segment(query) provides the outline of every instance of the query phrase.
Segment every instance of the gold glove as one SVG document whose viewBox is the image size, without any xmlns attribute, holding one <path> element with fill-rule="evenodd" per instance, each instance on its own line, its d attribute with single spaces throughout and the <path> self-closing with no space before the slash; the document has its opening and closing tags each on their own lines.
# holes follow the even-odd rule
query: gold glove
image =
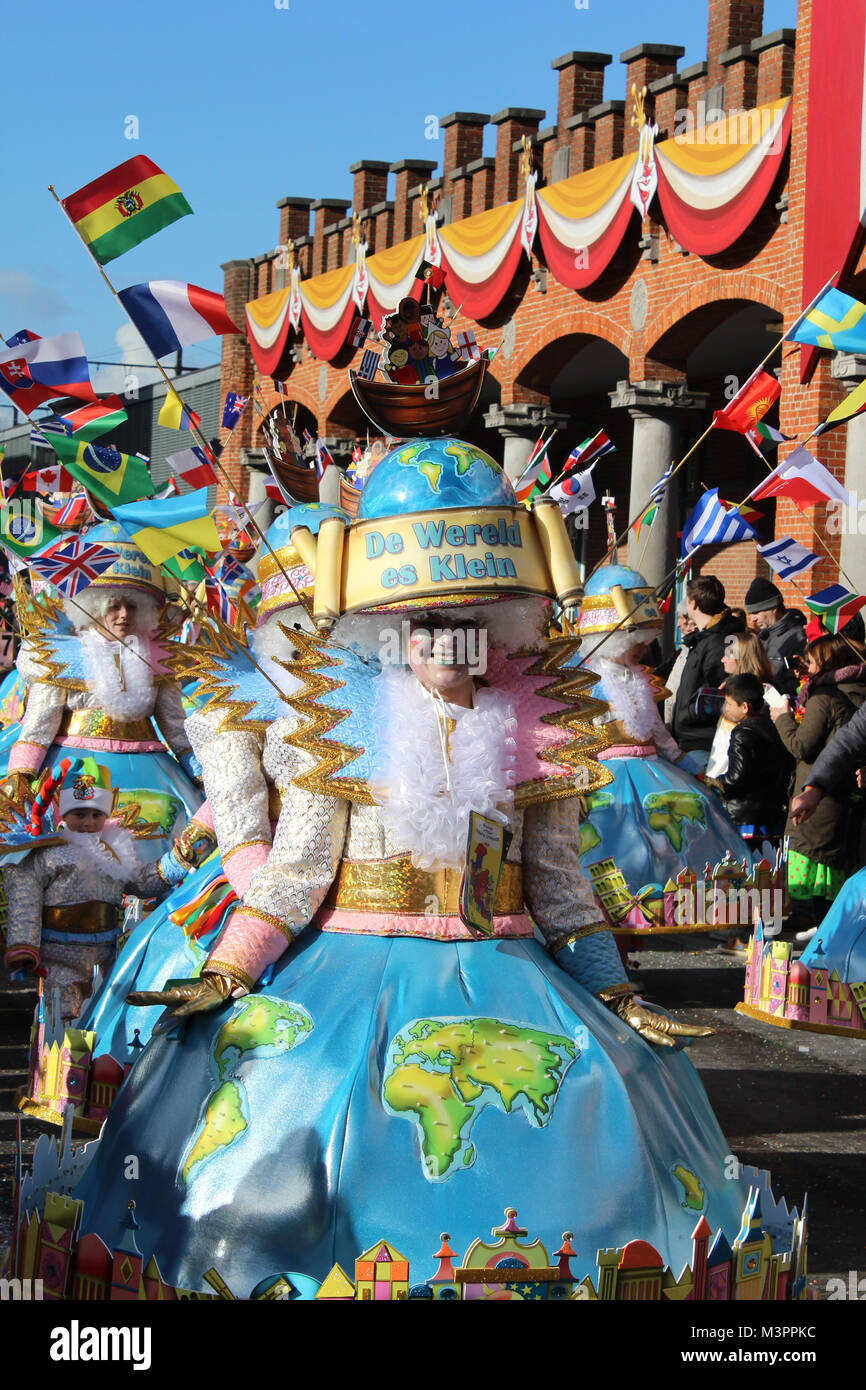
<svg viewBox="0 0 866 1390">
<path fill-rule="evenodd" d="M 713 1030 L 703 1026 L 694 1026 L 678 1022 L 667 1015 L 658 1013 L 644 1006 L 633 994 L 619 996 L 610 1000 L 610 1005 L 620 1018 L 631 1026 L 646 1040 L 657 1045 L 668 1046 L 676 1046 L 676 1037 L 702 1037 L 712 1035 Z"/>
<path fill-rule="evenodd" d="M 228 976 L 219 973 L 204 972 L 199 980 L 190 980 L 161 991 L 141 991 L 128 994 L 125 1001 L 132 1005 L 143 1007 L 161 1005 L 167 1012 L 160 1018 L 152 1031 L 154 1036 L 165 1032 L 178 1021 L 198 1013 L 211 1011 L 221 1006 L 228 998 L 235 984 Z"/>
</svg>

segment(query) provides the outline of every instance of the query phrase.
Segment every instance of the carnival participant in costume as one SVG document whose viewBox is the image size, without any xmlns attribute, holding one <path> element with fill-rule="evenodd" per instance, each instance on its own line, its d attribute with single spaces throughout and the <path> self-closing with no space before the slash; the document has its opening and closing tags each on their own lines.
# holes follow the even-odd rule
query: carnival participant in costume
<svg viewBox="0 0 866 1390">
<path fill-rule="evenodd" d="M 629 892 L 621 901 L 659 901 L 666 883 L 675 881 L 684 868 L 702 876 L 706 864 L 752 859 L 738 831 L 713 795 L 691 774 L 696 768 L 662 723 L 657 706 L 668 694 L 659 680 L 639 664 L 641 656 L 663 624 L 650 587 L 638 572 L 621 565 L 603 566 L 587 583 L 579 617 L 580 648 L 573 660 L 598 677 L 592 693 L 609 707 L 594 721 L 607 737 L 607 746 L 597 754 L 612 775 L 612 784 L 586 797 L 587 815 L 581 826 L 581 867 L 596 884 L 618 870 Z"/>
<path fill-rule="evenodd" d="M 59 990 L 61 1019 L 75 1019 L 90 991 L 94 968 L 105 969 L 114 958 L 124 894 L 153 899 L 164 896 L 183 871 L 170 853 L 159 862 L 145 865 L 137 853 L 134 838 L 119 823 L 111 821 L 113 793 L 107 771 L 91 759 L 66 759 L 44 782 L 29 814 L 29 844 L 18 823 L 7 824 L 5 836 L 0 832 L 0 853 L 11 855 L 13 862 L 3 862 L 8 918 L 4 966 L 12 971 L 41 969 L 45 977 L 45 988 Z M 55 793 L 57 797 L 56 827 L 42 824 L 45 809 Z"/>
<path fill-rule="evenodd" d="M 144 858 L 157 858 L 171 846 L 173 835 L 192 815 L 203 799 L 193 782 L 200 770 L 184 730 L 185 717 L 179 686 L 169 665 L 169 644 L 158 630 L 165 593 L 158 571 L 112 522 L 88 532 L 88 539 L 119 551 L 119 559 L 65 606 L 75 634 L 69 636 L 36 615 L 30 623 L 17 663 L 29 688 L 26 710 L 8 763 L 9 776 L 20 785 L 35 776 L 46 761 L 51 766 L 66 748 L 92 754 L 107 767 L 118 794 L 119 809 L 126 807 Z M 153 719 L 175 757 L 169 756 L 153 725 Z"/>
<path fill-rule="evenodd" d="M 129 1006 L 125 997 L 132 991 L 158 990 L 167 979 L 193 977 L 201 967 L 232 906 L 244 895 L 254 869 L 266 862 L 281 804 L 274 750 L 295 725 L 295 715 L 283 698 L 295 693 L 299 684 L 282 663 L 294 655 L 290 637 L 298 626 L 314 631 L 302 603 L 312 601 L 313 578 L 289 540 L 289 527 L 301 520 L 314 536 L 325 516 L 346 517 L 338 509 L 307 503 L 279 516 L 267 532 L 257 563 L 257 576 L 263 592 L 253 633 L 230 629 L 213 619 L 189 653 L 190 669 L 202 705 L 187 719 L 186 732 L 202 765 L 206 802 L 193 821 L 191 855 L 197 863 L 217 845 L 219 853 L 212 855 L 130 934 L 114 968 L 83 1014 L 80 1027 L 97 1032 L 95 1054 L 108 1053 L 125 1063 L 130 1043 L 146 1044 L 156 1019 L 152 1008 Z M 248 643 L 248 655 L 238 649 Z"/>
<path fill-rule="evenodd" d="M 557 505 L 545 500 L 526 513 L 497 463 L 475 447 L 447 437 L 401 445 L 383 459 L 365 486 L 356 523 L 327 518 L 316 537 L 299 525 L 291 537 L 315 574 L 315 612 L 324 626 L 349 610 L 330 642 L 294 634 L 301 655 L 291 668 L 305 688 L 288 701 L 304 717 L 287 735 L 266 740 L 271 776 L 283 794 L 278 824 L 197 981 L 133 1001 L 169 1005 L 170 1011 L 123 1086 L 76 1195 L 84 1200 L 83 1227 L 116 1244 L 128 1202 L 121 1155 L 137 1153 L 137 1236 L 170 1282 L 197 1289 L 213 1264 L 230 1288 L 243 1294 L 275 1270 L 296 1269 L 322 1280 L 336 1259 L 347 1268 L 364 1245 L 384 1236 L 416 1267 L 425 1263 L 432 1231 L 470 1237 L 491 1208 L 515 1205 L 550 1239 L 569 1228 L 581 1270 L 594 1268 L 597 1251 L 640 1236 L 678 1268 L 689 1255 L 698 1206 L 682 1197 L 687 1180 L 707 1221 L 735 1240 L 747 1192 L 726 1168 L 727 1147 L 679 1039 L 696 1032 L 636 999 L 578 860 L 578 797 L 610 782 L 590 719 L 604 708 L 586 694 L 587 675 L 563 667 L 575 643 L 542 639 L 552 599 L 573 597 L 577 573 Z M 249 865 L 240 844 L 225 866 Z"/>
</svg>

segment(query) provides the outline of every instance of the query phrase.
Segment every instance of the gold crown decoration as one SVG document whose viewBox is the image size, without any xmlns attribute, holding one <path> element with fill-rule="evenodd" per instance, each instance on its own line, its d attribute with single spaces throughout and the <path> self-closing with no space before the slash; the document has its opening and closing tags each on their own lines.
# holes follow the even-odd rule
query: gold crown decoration
<svg viewBox="0 0 866 1390">
<path fill-rule="evenodd" d="M 645 104 L 648 88 L 644 86 L 639 90 L 633 82 L 631 92 L 633 105 L 630 120 L 630 126 L 641 128 L 648 120 Z"/>
</svg>

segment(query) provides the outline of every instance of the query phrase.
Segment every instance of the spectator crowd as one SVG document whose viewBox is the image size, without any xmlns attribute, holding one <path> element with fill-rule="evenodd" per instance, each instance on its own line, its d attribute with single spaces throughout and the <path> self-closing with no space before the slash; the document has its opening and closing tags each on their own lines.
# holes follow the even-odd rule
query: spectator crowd
<svg viewBox="0 0 866 1390">
<path fill-rule="evenodd" d="M 743 610 L 726 606 L 724 585 L 715 576 L 703 575 L 688 581 L 678 615 L 680 644 L 673 663 L 659 669 L 670 692 L 664 715 L 673 738 L 701 769 L 700 777 L 719 798 L 750 848 L 782 844 L 786 850 L 788 894 L 802 941 L 813 935 L 848 877 L 866 863 L 866 818 L 861 788 L 866 782 L 866 632 L 858 613 L 836 634 L 829 634 L 817 619 L 785 606 L 780 590 L 766 578 L 755 578 L 745 596 Z"/>
</svg>

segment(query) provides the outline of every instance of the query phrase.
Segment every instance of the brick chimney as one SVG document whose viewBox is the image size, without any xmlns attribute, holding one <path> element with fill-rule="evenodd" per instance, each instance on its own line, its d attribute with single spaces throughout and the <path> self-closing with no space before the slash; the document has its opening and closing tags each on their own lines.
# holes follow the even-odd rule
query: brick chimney
<svg viewBox="0 0 866 1390">
<path fill-rule="evenodd" d="M 352 207 L 357 211 L 368 209 L 386 199 L 388 174 L 390 166 L 387 162 L 371 160 L 360 160 L 350 166 L 349 172 L 353 174 L 353 196 Z"/>
<path fill-rule="evenodd" d="M 621 101 L 608 101 L 593 108 L 586 114 L 594 121 L 595 135 L 594 166 L 599 166 L 620 157 L 623 152 L 625 102 Z"/>
<path fill-rule="evenodd" d="M 551 63 L 551 68 L 559 73 L 556 123 L 558 128 L 561 143 L 565 143 L 565 122 L 571 117 L 586 111 L 603 101 L 604 68 L 612 62 L 612 55 L 598 52 L 574 51 L 562 55 Z"/>
<path fill-rule="evenodd" d="M 569 135 L 571 144 L 570 165 L 570 174 L 574 175 L 586 171 L 594 166 L 595 145 L 595 122 L 585 111 L 568 118 L 565 122 L 565 132 Z"/>
<path fill-rule="evenodd" d="M 245 304 L 255 297 L 253 260 L 229 260 L 221 266 L 224 274 L 224 295 L 227 313 L 241 331 L 238 335 L 226 335 L 222 344 L 220 398 L 224 399 L 228 389 L 247 395 L 252 394 L 254 377 L 253 363 L 246 335 Z M 229 474 L 238 493 L 244 498 L 247 494 L 247 475 L 240 463 L 240 450 L 250 446 L 255 413 L 251 407 L 243 413 L 235 430 L 227 436 L 221 461 Z"/>
<path fill-rule="evenodd" d="M 720 55 L 719 62 L 725 73 L 725 108 L 729 111 L 733 109 L 749 110 L 756 104 L 758 80 L 758 54 L 753 51 L 751 41 L 736 46 Z"/>
<path fill-rule="evenodd" d="M 763 24 L 763 0 L 709 0 L 708 13 L 708 33 L 707 42 L 708 84 L 725 83 L 726 71 L 721 61 L 722 55 L 737 47 L 761 36 Z"/>
<path fill-rule="evenodd" d="M 475 112 L 456 111 L 440 120 L 440 127 L 445 133 L 442 166 L 443 174 L 446 178 L 454 168 L 462 167 L 482 155 L 483 135 L 484 127 L 490 119 L 489 115 Z"/>
<path fill-rule="evenodd" d="M 395 183 L 393 225 L 393 239 L 396 244 L 419 234 L 420 228 L 412 225 L 409 193 L 410 189 L 428 181 L 436 165 L 436 161 L 404 159 L 391 164 L 389 168 L 395 175 Z"/>
<path fill-rule="evenodd" d="M 639 93 L 644 86 L 675 73 L 678 60 L 685 54 L 685 49 L 679 46 L 642 43 L 620 54 L 620 61 L 626 64 L 625 119 L 623 137 L 623 154 L 637 150 L 639 141 L 639 130 L 631 124 L 633 106 L 632 89 L 634 85 Z"/>
<path fill-rule="evenodd" d="M 325 270 L 325 229 L 345 217 L 349 206 L 346 200 L 322 198 L 312 202 L 311 207 L 313 214 L 313 249 L 311 273 L 315 276 Z"/>
<path fill-rule="evenodd" d="M 519 153 L 514 148 L 524 134 L 535 136 L 546 111 L 533 108 L 508 107 L 493 115 L 491 121 L 497 128 L 496 163 L 494 197 L 494 204 L 499 205 L 513 200 L 518 194 Z"/>
<path fill-rule="evenodd" d="M 792 92 L 793 83 L 796 34 L 794 29 L 785 28 L 772 32 L 752 41 L 752 52 L 758 54 L 758 81 L 756 99 L 758 105 L 775 100 Z"/>
<path fill-rule="evenodd" d="M 284 246 L 300 237 L 308 235 L 309 231 L 311 199 L 307 198 L 285 197 L 278 200 L 276 205 L 280 213 L 279 245 Z"/>
<path fill-rule="evenodd" d="M 659 140 L 674 136 L 677 131 L 677 112 L 688 109 L 688 82 L 680 75 L 675 73 L 647 84 L 652 104 L 653 119 L 659 128 Z"/>
<path fill-rule="evenodd" d="M 496 163 L 492 157 L 481 157 L 467 164 L 466 169 L 472 180 L 471 215 L 478 214 L 492 207 L 494 203 L 495 173 Z"/>
</svg>

